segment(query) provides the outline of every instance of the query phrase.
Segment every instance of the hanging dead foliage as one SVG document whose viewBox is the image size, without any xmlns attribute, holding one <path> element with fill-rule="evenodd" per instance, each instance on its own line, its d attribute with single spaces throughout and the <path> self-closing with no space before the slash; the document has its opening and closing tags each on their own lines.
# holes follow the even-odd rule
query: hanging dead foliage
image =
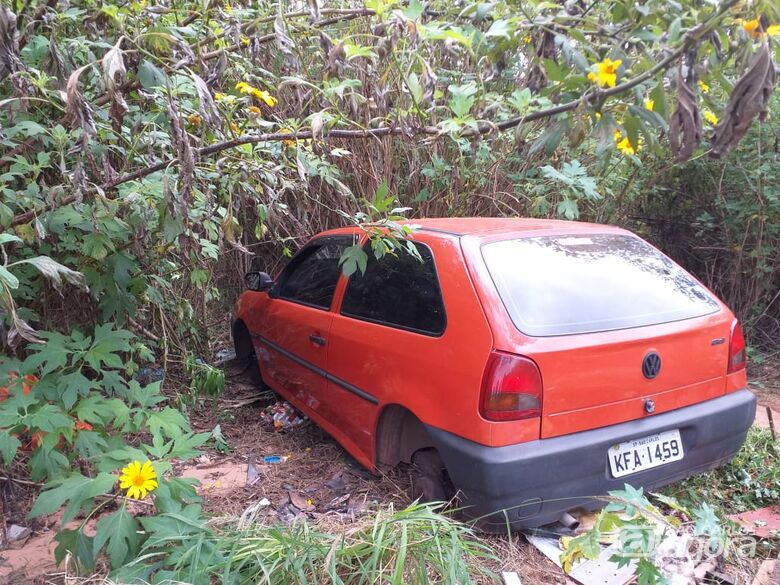
<svg viewBox="0 0 780 585">
<path fill-rule="evenodd" d="M 218 128 L 221 124 L 221 116 L 216 105 L 206 82 L 196 74 L 191 72 L 190 75 L 193 80 L 199 99 L 199 112 L 202 117 L 212 128 Z"/>
<path fill-rule="evenodd" d="M 724 115 L 720 122 L 715 129 L 710 154 L 713 158 L 719 158 L 729 153 L 745 135 L 755 117 L 765 120 L 768 110 L 768 103 L 776 81 L 776 74 L 768 44 L 765 40 L 761 47 L 751 61 L 746 72 L 737 82 L 732 92 Z"/>
<path fill-rule="evenodd" d="M 4 6 L 0 6 L 0 80 L 15 72 L 22 70 L 24 67 L 18 56 L 18 43 L 16 37 L 16 15 L 9 9 Z"/>
<path fill-rule="evenodd" d="M 676 161 L 681 162 L 688 160 L 699 145 L 701 140 L 702 126 L 701 116 L 695 102 L 694 92 L 691 87 L 686 81 L 682 74 L 682 66 L 678 70 L 676 83 L 677 95 L 676 108 L 669 121 L 669 135 L 671 151 Z"/>
<path fill-rule="evenodd" d="M 536 63 L 532 66 L 525 79 L 525 86 L 535 93 L 547 86 L 547 74 L 543 64 L 543 59 L 549 59 L 554 61 L 556 57 L 556 49 L 554 39 L 554 35 L 549 31 L 544 31 L 541 35 L 537 42 L 536 57 Z"/>
<path fill-rule="evenodd" d="M 79 75 L 91 65 L 85 65 L 75 71 L 69 76 L 63 98 L 66 104 L 66 122 L 71 129 L 81 128 L 83 132 L 79 147 L 83 148 L 86 144 L 89 136 L 93 136 L 97 133 L 92 108 L 84 99 L 78 88 Z"/>
<path fill-rule="evenodd" d="M 170 132 L 171 142 L 176 151 L 179 162 L 180 174 L 180 186 L 178 199 L 184 208 L 180 210 L 186 218 L 188 214 L 190 205 L 192 201 L 192 194 L 193 190 L 195 161 L 194 154 L 189 143 L 189 139 L 186 132 L 182 127 L 177 109 L 169 95 L 168 105 L 167 107 L 171 125 Z"/>
<path fill-rule="evenodd" d="M 114 131 L 120 134 L 124 116 L 128 111 L 128 107 L 122 94 L 122 85 L 126 77 L 126 70 L 122 51 L 120 46 L 123 39 L 121 36 L 118 42 L 108 51 L 102 60 L 102 65 L 105 77 L 107 91 L 110 102 L 110 108 L 109 113 Z"/>
</svg>

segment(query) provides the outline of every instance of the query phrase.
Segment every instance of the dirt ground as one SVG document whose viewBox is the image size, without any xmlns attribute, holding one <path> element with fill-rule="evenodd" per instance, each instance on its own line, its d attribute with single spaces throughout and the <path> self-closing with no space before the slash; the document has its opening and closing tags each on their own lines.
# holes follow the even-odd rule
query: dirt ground
<svg viewBox="0 0 780 585">
<path fill-rule="evenodd" d="M 263 409 L 275 399 L 271 394 L 260 395 L 240 372 L 229 371 L 227 388 L 216 405 L 205 403 L 190 419 L 195 430 L 209 432 L 219 423 L 229 451 L 224 453 L 210 447 L 199 459 L 175 465 L 175 474 L 198 479 L 205 512 L 212 515 L 233 518 L 250 515 L 257 522 L 288 522 L 301 515 L 326 530 L 347 529 L 360 516 L 380 506 L 402 508 L 412 501 L 410 470 L 402 467 L 387 475 L 375 476 L 364 470 L 330 437 L 310 422 L 287 430 L 278 431 L 262 417 Z M 33 535 L 20 546 L 0 552 L 0 584 L 66 583 L 62 567 L 55 568 L 53 560 L 54 540 L 57 518 L 53 516 L 32 523 L 23 519 L 35 495 L 35 487 L 21 483 L 12 485 L 13 497 L 6 496 L 5 521 L 25 524 L 33 529 Z M 570 583 L 560 569 L 517 534 L 511 540 L 505 536 L 482 536 L 501 558 L 500 566 L 490 567 L 497 571 L 515 571 L 524 584 Z M 760 403 L 780 412 L 780 368 L 764 364 L 750 366 L 751 387 L 759 397 Z M 262 459 L 278 456 L 283 461 L 268 464 Z M 780 415 L 774 421 L 780 427 Z"/>
</svg>

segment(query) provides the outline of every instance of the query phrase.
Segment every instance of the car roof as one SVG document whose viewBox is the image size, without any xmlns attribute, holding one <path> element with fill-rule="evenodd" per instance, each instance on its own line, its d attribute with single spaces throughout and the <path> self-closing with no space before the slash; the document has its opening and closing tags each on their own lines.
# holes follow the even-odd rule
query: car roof
<svg viewBox="0 0 780 585">
<path fill-rule="evenodd" d="M 465 218 L 433 218 L 411 219 L 399 223 L 419 227 L 422 231 L 452 236 L 494 236 L 504 233 L 509 234 L 538 233 L 544 230 L 551 233 L 616 232 L 626 232 L 618 227 L 599 224 L 561 220 L 520 218 L 467 217 Z M 346 233 L 352 233 L 355 228 L 337 228 L 323 233 L 329 234 Z"/>
</svg>

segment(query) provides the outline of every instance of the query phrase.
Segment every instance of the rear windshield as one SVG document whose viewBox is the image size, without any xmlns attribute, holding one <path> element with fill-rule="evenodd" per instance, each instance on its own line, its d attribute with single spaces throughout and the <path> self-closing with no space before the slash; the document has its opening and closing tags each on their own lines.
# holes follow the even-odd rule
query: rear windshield
<svg viewBox="0 0 780 585">
<path fill-rule="evenodd" d="M 599 234 L 584 236 L 565 235 L 532 237 L 494 242 L 482 246 L 482 253 L 493 280 L 515 326 L 524 333 L 533 336 L 550 336 L 597 332 L 657 324 L 696 317 L 716 312 L 719 306 L 707 291 L 675 263 L 638 238 L 619 234 Z"/>
</svg>

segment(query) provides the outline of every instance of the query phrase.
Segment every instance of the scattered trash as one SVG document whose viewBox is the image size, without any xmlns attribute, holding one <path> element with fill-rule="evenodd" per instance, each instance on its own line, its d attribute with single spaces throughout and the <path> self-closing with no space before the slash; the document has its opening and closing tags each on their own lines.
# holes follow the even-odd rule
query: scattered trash
<svg viewBox="0 0 780 585">
<path fill-rule="evenodd" d="M 146 386 L 152 383 L 164 380 L 166 373 L 165 369 L 161 367 L 141 367 L 134 378 L 137 382 L 143 386 Z"/>
<path fill-rule="evenodd" d="M 256 523 L 260 514 L 266 512 L 265 508 L 267 508 L 272 504 L 268 498 L 263 497 L 263 498 L 249 506 L 241 515 L 238 522 L 238 527 L 240 530 Z"/>
<path fill-rule="evenodd" d="M 326 509 L 330 511 L 344 512 L 348 512 L 348 503 L 352 494 L 348 493 L 337 497 L 332 500 L 326 505 Z"/>
<path fill-rule="evenodd" d="M 502 572 L 503 581 L 505 585 L 521 585 L 521 581 L 519 575 L 515 572 Z"/>
<path fill-rule="evenodd" d="M 314 511 L 316 507 L 311 499 L 298 492 L 294 491 L 290 491 L 288 494 L 291 504 L 301 511 L 306 512 Z"/>
<path fill-rule="evenodd" d="M 325 487 L 326 487 L 335 492 L 342 492 L 346 490 L 348 486 L 343 476 L 345 474 L 341 471 L 339 471 L 328 481 L 324 483 Z"/>
<path fill-rule="evenodd" d="M 282 456 L 275 455 L 271 456 L 267 456 L 263 457 L 263 462 L 266 464 L 277 464 L 285 462 L 289 459 L 289 456 Z"/>
<path fill-rule="evenodd" d="M 255 484 L 260 479 L 260 475 L 255 465 L 256 458 L 254 454 L 249 456 L 247 467 L 247 475 L 246 484 L 250 486 Z"/>
<path fill-rule="evenodd" d="M 291 503 L 286 503 L 277 510 L 277 514 L 280 521 L 284 523 L 289 523 L 291 522 L 300 516 L 302 516 L 302 511 Z"/>
<path fill-rule="evenodd" d="M 582 585 L 624 585 L 633 580 L 636 564 L 636 560 L 621 568 L 609 559 L 619 551 L 620 543 L 615 543 L 603 548 L 597 560 L 582 560 L 574 564 L 568 576 Z M 555 538 L 526 534 L 526 539 L 543 554 L 558 566 L 562 567 L 560 559 L 562 552 L 559 546 L 559 540 Z"/>
<path fill-rule="evenodd" d="M 307 417 L 298 411 L 289 403 L 285 401 L 279 401 L 270 405 L 264 409 L 260 416 L 262 421 L 272 425 L 276 431 L 288 430 L 299 426 L 308 421 Z"/>
<path fill-rule="evenodd" d="M 731 515 L 728 517 L 742 526 L 745 531 L 752 535 L 762 538 L 766 538 L 780 534 L 780 506 L 775 505 L 767 507 L 761 508 L 752 511 Z"/>
<path fill-rule="evenodd" d="M 224 348 L 217 351 L 215 355 L 215 361 L 214 365 L 220 365 L 231 361 L 236 359 L 236 353 L 234 349 L 230 348 Z"/>
</svg>

